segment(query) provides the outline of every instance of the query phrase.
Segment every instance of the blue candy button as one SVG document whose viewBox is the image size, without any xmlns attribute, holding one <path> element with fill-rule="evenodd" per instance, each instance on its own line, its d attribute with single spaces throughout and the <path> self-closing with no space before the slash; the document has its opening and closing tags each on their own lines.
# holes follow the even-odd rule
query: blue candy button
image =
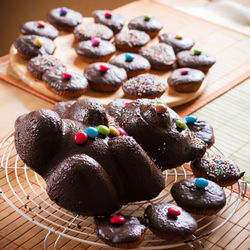
<svg viewBox="0 0 250 250">
<path fill-rule="evenodd" d="M 185 118 L 185 119 L 187 123 L 193 123 L 197 121 L 197 117 L 192 115 L 188 116 Z"/>
<path fill-rule="evenodd" d="M 197 178 L 195 181 L 195 185 L 200 188 L 204 188 L 208 186 L 208 180 L 207 180 L 203 178 Z"/>
<path fill-rule="evenodd" d="M 126 61 L 130 62 L 134 60 L 135 56 L 131 53 L 126 53 L 125 56 Z"/>
<path fill-rule="evenodd" d="M 67 14 L 68 13 L 68 9 L 66 8 L 61 8 L 60 11 L 60 16 L 63 16 Z"/>
<path fill-rule="evenodd" d="M 97 136 L 98 136 L 99 133 L 97 129 L 93 127 L 87 127 L 85 131 L 88 137 L 95 138 Z"/>
</svg>

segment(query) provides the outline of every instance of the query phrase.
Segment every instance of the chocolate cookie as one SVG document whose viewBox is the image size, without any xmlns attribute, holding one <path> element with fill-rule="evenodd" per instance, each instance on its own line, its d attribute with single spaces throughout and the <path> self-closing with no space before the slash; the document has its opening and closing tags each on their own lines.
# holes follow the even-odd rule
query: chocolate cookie
<svg viewBox="0 0 250 250">
<path fill-rule="evenodd" d="M 27 67 L 30 73 L 35 77 L 41 80 L 42 78 L 42 76 L 46 71 L 51 70 L 54 68 L 56 68 L 61 71 L 63 72 L 66 71 L 66 66 L 62 63 L 60 59 L 53 57 L 55 56 L 47 55 L 40 55 L 38 56 L 33 58 L 29 60 L 28 65 Z"/>
<path fill-rule="evenodd" d="M 73 10 L 69 9 L 65 7 L 60 8 L 52 9 L 47 15 L 47 20 L 57 28 L 57 29 L 71 32 L 75 27 L 81 23 L 83 18 L 82 14 Z"/>
<path fill-rule="evenodd" d="M 134 30 L 127 30 L 121 32 L 115 36 L 115 42 L 116 46 L 119 50 L 133 52 L 139 52 L 142 46 L 146 45 L 150 40 L 150 36 L 146 33 L 142 31 Z"/>
<path fill-rule="evenodd" d="M 78 97 L 87 91 L 88 86 L 88 82 L 86 78 L 83 76 L 79 74 L 70 72 L 66 72 L 62 71 L 59 69 L 54 68 L 53 70 L 47 71 L 43 74 L 42 78 L 45 82 L 48 89 L 57 94 L 65 97 L 72 98 Z"/>
<path fill-rule="evenodd" d="M 192 160 L 191 167 L 193 172 L 196 177 L 203 177 L 213 181 L 219 185 L 223 187 L 230 186 L 237 182 L 244 174 L 244 172 L 240 172 L 240 171 L 237 165 L 231 160 L 225 156 L 221 155 L 217 155 L 206 153 L 201 159 L 197 159 L 193 161 Z"/>
<path fill-rule="evenodd" d="M 141 49 L 140 54 L 143 56 L 150 62 L 151 66 L 152 69 L 163 70 L 167 70 L 172 69 L 175 63 L 176 59 L 174 52 L 172 47 L 166 44 L 162 43 L 158 44 L 156 44 L 144 47 Z"/>
<path fill-rule="evenodd" d="M 194 51 L 182 51 L 177 54 L 177 61 L 179 66 L 182 67 L 188 67 L 198 69 L 204 72 L 205 73 L 209 70 L 212 65 L 216 62 L 215 58 L 197 49 L 192 50 Z"/>
<path fill-rule="evenodd" d="M 31 21 L 24 23 L 20 28 L 21 33 L 25 35 L 37 35 L 47 37 L 53 40 L 54 39 L 58 36 L 59 33 L 57 29 L 52 25 L 43 21 Z"/>
<path fill-rule="evenodd" d="M 174 183 L 171 189 L 171 193 L 173 197 L 177 204 L 187 211 L 191 213 L 202 215 L 211 215 L 215 214 L 225 206 L 226 202 L 226 197 L 224 192 L 222 188 L 218 185 L 212 181 L 201 178 L 187 178 L 189 179 L 184 179 L 178 182 Z"/>
<path fill-rule="evenodd" d="M 155 37 L 163 27 L 163 25 L 161 21 L 157 18 L 146 15 L 144 16 L 140 16 L 133 19 L 128 23 L 128 28 L 131 29 L 140 30 L 144 31 L 150 35 L 150 37 Z"/>
<path fill-rule="evenodd" d="M 183 36 L 183 35 L 178 33 L 174 33 L 170 32 L 171 33 L 163 33 L 159 35 L 159 40 L 160 42 L 165 43 L 173 47 L 173 48 L 176 54 L 177 53 L 184 50 L 189 50 L 193 47 L 194 43 L 194 40 L 191 38 L 187 36 Z"/>
<path fill-rule="evenodd" d="M 93 13 L 95 23 L 99 23 L 105 25 L 111 29 L 115 34 L 119 32 L 123 27 L 126 21 L 125 17 L 117 13 L 109 11 L 110 10 L 95 10 Z"/>
<path fill-rule="evenodd" d="M 189 92 L 193 92 L 197 91 L 200 87 L 204 79 L 204 74 L 202 71 L 194 69 L 188 68 L 180 68 L 182 69 L 177 69 L 173 71 L 171 75 L 169 76 L 167 81 L 170 88 L 171 88 L 178 92 L 185 92 L 183 93 Z"/>
<path fill-rule="evenodd" d="M 123 83 L 124 79 L 125 81 L 127 77 L 126 71 L 122 68 L 119 68 L 111 64 L 105 63 L 94 63 L 87 66 L 84 71 L 84 75 L 88 80 L 91 88 L 99 91 L 103 91 L 107 92 L 114 91 L 120 88 L 120 87 Z"/>
<path fill-rule="evenodd" d="M 191 131 L 194 135 L 202 140 L 207 144 L 208 148 L 212 146 L 214 144 L 215 140 L 214 136 L 213 127 L 207 122 L 203 120 L 198 119 L 196 116 L 190 115 L 185 118 L 187 126 L 188 126 Z"/>
<path fill-rule="evenodd" d="M 124 68 L 127 72 L 128 78 L 130 78 L 136 76 L 140 74 L 146 73 L 150 70 L 151 66 L 147 59 L 137 54 L 129 53 L 123 53 L 111 59 L 110 63 L 117 66 L 118 67 Z"/>
<path fill-rule="evenodd" d="M 19 55 L 26 59 L 27 59 L 40 55 L 51 55 L 55 52 L 56 46 L 52 40 L 48 38 L 35 35 L 25 35 L 19 37 L 14 41 L 14 45 L 17 50 Z"/>
<path fill-rule="evenodd" d="M 95 218 L 95 225 L 96 223 L 95 231 L 99 239 L 103 240 L 107 244 L 113 247 L 122 248 L 134 248 L 138 246 L 142 241 L 147 228 L 141 221 L 141 219 L 136 217 L 131 216 L 127 216 L 115 215 L 117 216 L 100 218 Z"/>
<path fill-rule="evenodd" d="M 197 224 L 195 220 L 191 215 L 181 208 L 173 204 L 168 203 L 164 202 L 165 203 L 161 203 L 150 205 L 145 209 L 144 218 L 147 220 L 149 228 L 152 232 L 160 238 L 170 241 L 181 241 L 185 240 L 189 237 L 195 232 L 197 228 Z"/>
<path fill-rule="evenodd" d="M 110 40 L 113 36 L 113 31 L 106 26 L 102 24 L 90 23 L 83 23 L 75 28 L 73 32 L 74 36 L 77 41 L 82 41 L 89 40 L 93 38 L 97 37 L 104 40 Z"/>
<path fill-rule="evenodd" d="M 124 83 L 122 88 L 126 97 L 130 99 L 145 98 L 153 99 L 157 97 L 159 97 L 166 91 L 167 87 L 162 79 L 155 75 L 149 74 L 141 74 L 141 75 L 134 77 L 130 79 L 125 82 Z"/>
<path fill-rule="evenodd" d="M 97 61 L 108 61 L 113 54 L 115 53 L 116 49 L 114 45 L 110 42 L 105 40 L 101 40 L 100 38 L 92 38 L 91 40 L 83 41 L 78 43 L 75 48 L 78 55 L 82 56 L 83 60 L 90 63 Z"/>
</svg>

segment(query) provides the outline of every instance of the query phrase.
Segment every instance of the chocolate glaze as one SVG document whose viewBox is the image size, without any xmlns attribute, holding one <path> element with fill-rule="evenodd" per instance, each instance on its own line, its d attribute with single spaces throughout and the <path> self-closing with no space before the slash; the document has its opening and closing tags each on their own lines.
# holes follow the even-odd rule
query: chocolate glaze
<svg viewBox="0 0 250 250">
<path fill-rule="evenodd" d="M 56 68 L 61 71 L 64 72 L 66 71 L 66 66 L 62 63 L 60 59 L 53 57 L 55 56 L 47 55 L 40 55 L 38 56 L 33 58 L 29 60 L 28 65 L 28 70 L 32 73 L 36 74 L 39 79 L 41 79 L 43 74 L 47 71 L 52 70 L 50 69 Z"/>
<path fill-rule="evenodd" d="M 15 47 L 20 53 L 25 55 L 29 57 L 34 57 L 40 55 L 52 55 L 54 52 L 56 48 L 56 46 L 54 42 L 50 39 L 48 38 L 35 35 L 23 35 L 25 36 L 20 36 L 14 41 L 14 45 Z M 36 46 L 34 42 L 36 38 L 43 40 L 44 44 L 40 47 Z"/>
<path fill-rule="evenodd" d="M 198 157 L 202 157 L 206 150 L 206 146 L 200 143 L 196 143 L 189 129 L 179 132 L 175 124 L 176 120 L 181 119 L 172 109 L 168 108 L 165 114 L 158 114 L 155 110 L 156 100 L 142 99 L 137 99 L 139 100 L 132 101 L 127 105 L 121 109 L 120 114 L 114 117 L 121 127 L 139 143 L 160 168 L 165 169 L 174 168 L 182 164 Z M 108 110 L 107 111 L 110 115 L 112 113 Z"/>
<path fill-rule="evenodd" d="M 177 236 L 177 240 L 184 240 L 195 232 L 197 228 L 197 224 L 194 218 L 188 213 L 180 207 L 174 204 L 164 202 L 162 203 L 154 204 L 147 207 L 144 214 L 144 218 L 148 221 L 148 225 L 150 230 L 158 232 L 166 237 L 171 241 L 174 241 Z M 181 213 L 179 216 L 174 216 L 168 213 L 168 207 L 173 207 L 179 209 Z"/>
<path fill-rule="evenodd" d="M 139 55 L 135 54 L 133 54 L 134 58 L 132 61 L 126 61 L 126 53 L 123 53 L 111 59 L 110 63 L 118 67 L 123 68 L 128 72 L 131 71 L 139 71 L 148 69 L 150 66 L 150 64 L 147 59 Z"/>
<path fill-rule="evenodd" d="M 125 220 L 124 224 L 116 225 L 110 223 L 110 218 L 112 217 L 99 218 L 95 218 L 95 225 L 96 223 L 95 231 L 98 237 L 99 238 L 108 244 L 132 243 L 141 240 L 142 236 L 143 236 L 147 229 L 147 227 L 142 223 L 140 218 L 129 216 L 124 216 Z"/>
<path fill-rule="evenodd" d="M 16 131 L 15 136 L 15 141 L 17 152 L 23 161 L 27 164 L 44 178 L 47 184 L 47 192 L 52 201 L 69 210 L 85 216 L 90 216 L 107 215 L 117 210 L 124 204 L 135 201 L 151 199 L 159 194 L 160 191 L 165 187 L 164 178 L 151 160 L 144 151 L 136 142 L 132 137 L 126 136 L 111 137 L 107 136 L 99 135 L 94 139 L 88 138 L 84 144 L 79 145 L 74 142 L 74 135 L 80 131 L 85 131 L 86 127 L 102 124 L 107 125 L 107 118 L 103 107 L 93 99 L 87 99 L 74 102 L 56 104 L 55 111 L 45 110 L 35 111 L 20 117 L 16 120 L 15 127 Z"/>
<path fill-rule="evenodd" d="M 160 96 L 166 91 L 167 87 L 164 82 L 161 78 L 155 75 L 151 74 L 141 74 L 137 76 L 132 78 L 131 78 L 125 82 L 124 83 L 122 88 L 125 93 L 125 95 L 132 96 L 135 98 L 150 98 L 151 96 L 155 97 L 157 94 L 158 98 Z"/>
<path fill-rule="evenodd" d="M 125 46 L 132 47 L 130 48 L 136 47 L 140 47 L 146 45 L 150 40 L 150 36 L 146 33 L 145 32 L 131 29 L 132 30 L 126 30 L 119 33 L 115 36 L 115 44 L 120 47 Z"/>
<path fill-rule="evenodd" d="M 215 140 L 214 136 L 213 127 L 207 122 L 203 120 L 199 119 L 196 122 L 192 123 L 187 123 L 187 125 L 191 131 L 194 135 L 202 140 L 207 143 L 208 147 L 210 147 L 214 144 Z"/>
<path fill-rule="evenodd" d="M 156 44 L 144 47 L 141 49 L 140 54 L 146 58 L 151 64 L 151 65 L 153 69 L 155 65 L 160 66 L 167 66 L 171 67 L 175 62 L 176 58 L 172 47 L 166 44 L 160 43 L 161 44 Z"/>
<path fill-rule="evenodd" d="M 144 16 L 140 16 L 131 20 L 128 24 L 128 28 L 131 29 L 146 31 L 158 31 L 162 29 L 163 28 L 163 24 L 162 23 L 159 19 L 155 17 L 150 17 L 152 18 L 148 21 L 145 21 L 144 18 Z"/>
<path fill-rule="evenodd" d="M 173 47 L 173 48 L 176 54 L 177 53 L 183 50 L 188 50 L 192 48 L 194 44 L 194 40 L 191 38 L 187 36 L 183 36 L 182 39 L 177 39 L 175 33 L 169 32 L 171 33 L 163 33 L 159 35 L 159 41 L 163 43 L 165 43 Z"/>
<path fill-rule="evenodd" d="M 173 197 L 177 204 L 187 210 L 217 210 L 223 208 L 226 203 L 226 197 L 224 192 L 222 188 L 218 185 L 212 181 L 208 180 L 208 185 L 205 189 L 196 187 L 195 182 L 196 178 L 187 178 L 189 179 L 184 179 L 178 182 L 174 183 L 171 189 L 171 193 Z"/>
<path fill-rule="evenodd" d="M 89 41 L 85 41 L 79 42 L 76 46 L 76 50 L 77 54 L 85 56 L 91 58 L 98 58 L 106 56 L 114 53 L 116 50 L 115 46 L 110 42 L 109 41 L 101 40 L 100 44 L 97 46 L 93 46 L 91 40 L 87 40 Z"/>
<path fill-rule="evenodd" d="M 54 24 L 62 27 L 73 28 L 82 23 L 82 18 L 83 18 L 82 14 L 73 10 L 69 9 L 67 14 L 62 16 L 60 14 L 60 9 L 62 8 L 55 8 L 57 9 L 52 9 L 47 15 L 47 20 L 52 23 Z"/>
<path fill-rule="evenodd" d="M 93 12 L 94 20 L 95 18 L 95 23 L 99 23 L 107 26 L 111 29 L 116 33 L 120 31 L 123 27 L 126 21 L 125 17 L 117 13 L 111 11 L 112 15 L 110 18 L 106 18 L 105 15 L 105 13 L 109 10 L 96 10 Z"/>
<path fill-rule="evenodd" d="M 82 41 L 86 40 L 90 40 L 91 38 L 98 37 L 104 40 L 110 40 L 113 36 L 113 31 L 106 26 L 102 24 L 90 23 L 83 23 L 75 28 L 73 32 L 74 35 L 76 39 Z"/>
<path fill-rule="evenodd" d="M 105 63 L 96 63 L 90 64 L 85 68 L 84 72 L 84 76 L 89 80 L 90 86 L 93 85 L 104 85 L 117 87 L 115 86 L 121 86 L 123 82 L 127 77 L 126 72 L 123 68 L 119 68 L 111 64 Z M 100 65 L 105 65 L 111 68 L 106 72 L 101 72 L 99 69 Z"/>
<path fill-rule="evenodd" d="M 49 84 L 49 87 L 54 89 L 58 91 L 76 91 L 80 90 L 85 89 L 88 87 L 88 83 L 87 79 L 83 76 L 79 74 L 71 72 L 69 73 L 73 76 L 69 79 L 65 79 L 62 77 L 62 73 L 65 72 L 59 69 L 55 68 L 51 69 L 53 70 L 47 71 L 43 74 L 43 80 Z"/>
<path fill-rule="evenodd" d="M 177 61 L 180 67 L 185 67 L 196 68 L 204 71 L 209 69 L 216 61 L 215 58 L 205 53 L 201 53 L 200 55 L 195 55 L 193 51 L 182 51 L 177 54 Z"/>
<path fill-rule="evenodd" d="M 40 27 L 37 23 L 37 21 L 30 21 L 25 23 L 20 27 L 20 29 L 21 33 L 25 35 L 35 35 L 44 36 L 49 38 L 53 40 L 54 39 L 58 36 L 59 33 L 57 29 L 52 25 L 46 22 L 44 27 Z"/>
<path fill-rule="evenodd" d="M 228 185 L 229 182 L 232 186 L 232 184 L 238 181 L 244 174 L 244 172 L 240 172 L 240 170 L 236 164 L 231 160 L 225 156 L 221 155 L 215 155 L 207 153 L 200 159 L 196 159 L 191 163 L 191 167 L 196 177 L 203 177 L 211 180 L 222 186 Z"/>
</svg>

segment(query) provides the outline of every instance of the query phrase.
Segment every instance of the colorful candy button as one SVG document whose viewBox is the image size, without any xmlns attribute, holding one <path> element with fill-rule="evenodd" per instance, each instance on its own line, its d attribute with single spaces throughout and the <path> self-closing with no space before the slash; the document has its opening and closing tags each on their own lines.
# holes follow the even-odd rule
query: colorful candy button
<svg viewBox="0 0 250 250">
<path fill-rule="evenodd" d="M 106 72 L 110 69 L 110 67 L 102 64 L 99 66 L 99 69 L 100 71 L 105 73 Z"/>
<path fill-rule="evenodd" d="M 70 73 L 66 72 L 62 73 L 62 78 L 68 80 L 72 78 L 72 75 Z"/>
<path fill-rule="evenodd" d="M 202 51 L 198 49 L 194 49 L 193 51 L 195 55 L 199 55 L 203 52 Z"/>
<path fill-rule="evenodd" d="M 115 224 L 123 224 L 125 222 L 125 218 L 123 216 L 117 215 L 118 216 L 114 216 L 110 218 L 110 223 Z"/>
<path fill-rule="evenodd" d="M 195 183 L 196 186 L 200 188 L 204 188 L 208 186 L 208 180 L 204 178 L 196 178 Z"/>
<path fill-rule="evenodd" d="M 166 112 L 167 110 L 167 106 L 163 104 L 156 104 L 155 107 L 155 111 L 160 114 L 162 114 Z"/>
<path fill-rule="evenodd" d="M 175 36 L 176 39 L 181 40 L 183 37 L 183 35 L 179 33 L 176 33 Z"/>
<path fill-rule="evenodd" d="M 95 37 L 91 39 L 91 42 L 93 46 L 99 46 L 99 45 L 101 41 L 101 39 L 97 37 Z"/>
<path fill-rule="evenodd" d="M 173 216 L 179 216 L 181 213 L 179 209 L 175 207 L 169 207 L 168 209 L 168 213 Z"/>
<path fill-rule="evenodd" d="M 144 19 L 145 21 L 149 21 L 151 18 L 152 17 L 148 15 L 144 15 Z"/>
<path fill-rule="evenodd" d="M 176 124 L 177 128 L 182 129 L 180 130 L 184 130 L 188 127 L 187 126 L 184 122 L 180 120 L 176 120 Z"/>
<path fill-rule="evenodd" d="M 60 8 L 60 16 L 64 16 L 68 13 L 68 9 L 66 8 Z"/>
<path fill-rule="evenodd" d="M 97 132 L 98 130 L 99 134 L 106 135 L 110 134 L 110 130 L 107 126 L 103 125 L 99 125 L 97 128 Z"/>
<path fill-rule="evenodd" d="M 44 42 L 43 40 L 39 38 L 35 38 L 34 42 L 36 46 L 41 47 L 43 46 Z"/>
<path fill-rule="evenodd" d="M 125 130 L 119 127 L 117 127 L 118 132 L 119 130 L 120 135 L 124 135 L 127 136 L 127 134 Z"/>
<path fill-rule="evenodd" d="M 125 56 L 125 60 L 128 62 L 130 62 L 134 60 L 135 56 L 134 57 L 133 53 L 126 53 Z"/>
<path fill-rule="evenodd" d="M 188 115 L 190 116 L 186 116 L 185 119 L 187 123 L 191 124 L 196 122 L 198 118 L 197 117 L 193 115 Z"/>
<path fill-rule="evenodd" d="M 82 144 L 86 142 L 87 140 L 87 134 L 83 132 L 79 132 L 75 134 L 74 138 L 74 142 L 77 144 Z"/>
<path fill-rule="evenodd" d="M 127 102 L 123 105 L 125 105 L 125 107 L 131 102 Z"/>
<path fill-rule="evenodd" d="M 115 136 L 119 136 L 120 134 L 120 133 L 117 128 L 113 126 L 109 126 L 110 134 L 114 135 Z"/>
<path fill-rule="evenodd" d="M 105 13 L 105 17 L 109 19 L 110 18 L 112 17 L 112 13 L 110 11 L 106 11 Z"/>
<path fill-rule="evenodd" d="M 85 131 L 88 137 L 95 138 L 97 136 L 98 136 L 99 133 L 97 129 L 93 127 L 87 127 Z"/>
<path fill-rule="evenodd" d="M 46 23 L 44 21 L 40 20 L 38 22 L 37 20 L 37 25 L 40 29 L 41 28 L 45 27 Z"/>
<path fill-rule="evenodd" d="M 187 75 L 188 74 L 190 70 L 187 68 L 184 68 L 180 69 L 181 76 L 182 75 Z"/>
</svg>

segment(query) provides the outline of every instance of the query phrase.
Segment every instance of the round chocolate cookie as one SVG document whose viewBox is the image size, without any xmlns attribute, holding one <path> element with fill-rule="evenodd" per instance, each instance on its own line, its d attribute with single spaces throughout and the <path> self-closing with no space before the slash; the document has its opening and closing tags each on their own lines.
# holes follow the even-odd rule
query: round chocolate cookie
<svg viewBox="0 0 250 250">
<path fill-rule="evenodd" d="M 196 116 L 190 115 L 185 118 L 187 126 L 195 136 L 202 140 L 207 144 L 208 148 L 212 146 L 214 144 L 215 140 L 214 136 L 213 127 L 207 122 L 203 120 L 198 119 Z"/>
<path fill-rule="evenodd" d="M 157 18 L 146 15 L 144 16 L 140 16 L 133 19 L 128 23 L 128 28 L 131 29 L 140 30 L 144 31 L 150 35 L 150 37 L 155 37 L 163 27 L 163 25 L 161 21 Z"/>
<path fill-rule="evenodd" d="M 87 91 L 88 86 L 88 82 L 86 78 L 83 76 L 79 74 L 70 72 L 71 73 L 62 71 L 59 69 L 54 68 L 53 70 L 47 71 L 43 74 L 42 78 L 45 82 L 48 89 L 57 94 L 65 97 L 72 98 L 78 97 Z"/>
<path fill-rule="evenodd" d="M 25 35 L 37 35 L 47 37 L 53 40 L 54 39 L 58 36 L 59 33 L 57 29 L 52 25 L 43 21 L 31 21 L 24 23 L 20 28 L 21 33 Z"/>
<path fill-rule="evenodd" d="M 42 76 L 46 71 L 51 70 L 54 68 L 56 68 L 61 71 L 63 72 L 66 71 L 66 66 L 62 63 L 60 59 L 53 57 L 55 56 L 47 55 L 40 55 L 38 56 L 33 58 L 29 60 L 28 65 L 29 66 L 27 66 L 30 73 L 35 77 L 41 80 L 42 78 Z"/>
<path fill-rule="evenodd" d="M 105 40 L 101 40 L 100 38 L 92 38 L 91 40 L 83 41 L 78 43 L 75 48 L 78 55 L 82 56 L 83 60 L 90 63 L 97 61 L 108 61 L 113 54 L 115 53 L 116 49 L 114 45 L 110 42 Z"/>
<path fill-rule="evenodd" d="M 147 227 L 142 223 L 142 219 L 135 217 L 131 216 L 127 216 L 115 215 L 117 216 L 100 218 L 95 218 L 95 225 L 96 223 L 95 231 L 99 239 L 103 240 L 107 244 L 113 247 L 124 248 L 128 249 L 137 247 L 143 240 Z"/>
<path fill-rule="evenodd" d="M 60 8 L 52 9 L 47 15 L 47 20 L 57 28 L 57 29 L 71 32 L 75 27 L 81 23 L 83 18 L 82 14 L 73 10 L 69 9 L 65 7 Z"/>
<path fill-rule="evenodd" d="M 212 181 L 201 178 L 187 178 L 189 179 L 184 179 L 178 182 L 174 183 L 171 189 L 171 193 L 174 199 L 178 205 L 187 211 L 191 213 L 202 215 L 211 215 L 215 214 L 225 206 L 226 202 L 226 197 L 224 192 L 222 188 L 218 185 Z"/>
<path fill-rule="evenodd" d="M 149 46 L 143 47 L 140 52 L 141 55 L 143 56 L 150 62 L 151 66 L 152 69 L 161 70 L 167 70 L 172 69 L 175 63 L 176 59 L 174 51 L 172 47 L 166 44 L 162 43 L 158 44 L 156 44 Z"/>
<path fill-rule="evenodd" d="M 149 228 L 152 232 L 160 238 L 170 241 L 181 241 L 185 240 L 189 237 L 195 232 L 197 228 L 197 224 L 195 220 L 191 215 L 181 208 L 176 205 L 164 202 L 162 203 L 154 204 L 147 207 L 144 214 L 144 218 L 147 220 Z"/>
<path fill-rule="evenodd" d="M 89 40 L 93 38 L 97 37 L 104 40 L 110 40 L 113 36 L 113 31 L 109 28 L 106 26 L 102 24 L 90 23 L 83 23 L 75 28 L 73 32 L 74 36 L 77 41 L 82 41 Z"/>
<path fill-rule="evenodd" d="M 134 30 L 126 30 L 121 32 L 115 36 L 115 42 L 116 46 L 119 50 L 133 52 L 139 52 L 142 46 L 146 45 L 150 40 L 150 36 L 146 33 L 142 31 Z"/>
<path fill-rule="evenodd" d="M 202 71 L 194 69 L 188 68 L 180 68 L 182 69 L 177 69 L 173 71 L 167 80 L 169 87 L 173 89 L 178 92 L 185 92 L 183 93 L 189 92 L 193 92 L 197 91 L 200 87 L 204 79 L 204 74 Z"/>
<path fill-rule="evenodd" d="M 188 67 L 198 69 L 206 73 L 210 68 L 216 61 L 215 58 L 199 50 L 195 49 L 192 51 L 182 51 L 177 54 L 177 60 L 179 67 Z"/>
<path fill-rule="evenodd" d="M 111 59 L 110 63 L 117 66 L 118 67 L 124 68 L 127 72 L 128 78 L 130 78 L 136 76 L 140 74 L 146 73 L 150 70 L 151 66 L 147 59 L 137 54 L 129 53 L 123 53 Z"/>
<path fill-rule="evenodd" d="M 26 59 L 29 59 L 36 56 L 41 55 L 51 55 L 55 52 L 56 47 L 55 43 L 50 39 L 48 38 L 35 35 L 23 35 L 25 36 L 20 36 L 14 41 L 14 45 L 17 50 L 19 55 Z"/>
<path fill-rule="evenodd" d="M 159 97 L 166 91 L 167 87 L 162 79 L 155 75 L 149 74 L 142 74 L 128 80 L 124 83 L 122 88 L 124 92 L 125 96 L 131 99 L 144 98 L 155 99 L 153 98 Z"/>
<path fill-rule="evenodd" d="M 88 80 L 91 88 L 98 91 L 110 92 L 119 89 L 123 82 L 127 77 L 126 71 L 122 68 L 120 68 L 111 64 L 106 63 L 102 63 L 98 62 L 100 63 L 94 63 L 87 66 L 84 71 L 84 75 Z"/>
<path fill-rule="evenodd" d="M 123 27 L 126 21 L 125 17 L 117 13 L 109 11 L 110 10 L 95 10 L 93 13 L 95 23 L 99 23 L 107 26 L 111 29 L 112 29 L 114 33 L 118 33 Z"/>
<path fill-rule="evenodd" d="M 197 159 L 193 161 L 192 160 L 191 167 L 193 172 L 196 177 L 203 177 L 213 181 L 219 185 L 223 187 L 230 186 L 237 182 L 244 174 L 244 172 L 240 172 L 240 171 L 237 165 L 231 160 L 225 156 L 221 155 L 217 155 L 206 153 L 201 159 Z"/>
<path fill-rule="evenodd" d="M 159 40 L 160 42 L 165 43 L 173 47 L 173 48 L 176 54 L 177 53 L 184 50 L 189 50 L 193 47 L 194 43 L 194 40 L 191 38 L 187 36 L 183 36 L 183 35 L 178 33 L 174 33 L 170 32 L 171 33 L 163 33 L 159 35 Z"/>
</svg>

